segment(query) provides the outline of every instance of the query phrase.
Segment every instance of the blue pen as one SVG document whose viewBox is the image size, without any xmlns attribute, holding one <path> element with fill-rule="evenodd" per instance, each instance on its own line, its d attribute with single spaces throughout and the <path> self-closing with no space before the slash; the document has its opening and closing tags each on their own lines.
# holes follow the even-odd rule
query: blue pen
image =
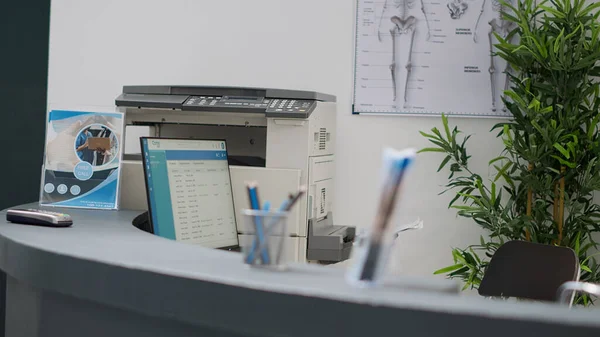
<svg viewBox="0 0 600 337">
<path fill-rule="evenodd" d="M 264 251 L 265 242 L 259 245 L 258 249 L 257 250 L 256 244 L 258 240 L 255 239 L 249 255 L 248 258 L 249 261 L 253 261 L 255 252 L 258 250 L 260 251 Z M 290 199 L 286 199 L 282 204 L 279 209 L 279 212 L 284 212 L 288 206 Z M 277 221 L 277 219 L 273 219 L 266 228 L 267 231 L 269 231 Z M 266 211 L 269 211 L 270 207 L 270 204 L 267 200 L 262 208 Z"/>
<path fill-rule="evenodd" d="M 384 177 L 384 184 L 377 216 L 372 228 L 369 242 L 365 252 L 360 258 L 361 267 L 358 270 L 358 280 L 373 282 L 384 267 L 380 265 L 386 261 L 380 261 L 380 256 L 383 245 L 383 236 L 393 212 L 403 180 L 408 168 L 414 160 L 414 151 L 411 150 L 404 153 L 385 153 L 384 163 L 384 167 L 388 168 L 388 172 Z"/>
<path fill-rule="evenodd" d="M 251 252 L 252 253 L 248 255 L 247 262 L 252 263 L 254 259 L 253 253 L 256 246 L 257 241 L 264 242 L 265 239 L 263 230 L 262 221 L 260 216 L 255 216 L 256 234 L 258 240 L 254 240 Z M 251 208 L 255 210 L 260 210 L 260 202 L 258 198 L 258 194 L 255 186 L 249 186 L 248 188 Z M 263 264 L 269 264 L 269 259 L 268 252 L 265 248 L 261 252 L 261 256 Z"/>
<path fill-rule="evenodd" d="M 290 194 L 288 198 L 283 201 L 278 210 L 278 214 L 279 213 L 289 212 L 293 206 L 300 198 L 306 191 L 306 187 L 301 186 L 299 190 L 296 194 Z M 281 219 L 281 216 L 275 216 L 270 220 L 269 224 L 265 227 L 268 232 L 271 232 Z M 281 261 L 281 256 L 283 252 L 283 247 L 284 239 L 280 238 L 277 250 L 276 263 L 280 263 L 278 262 Z M 262 242 L 257 249 L 254 246 L 251 252 L 252 258 L 256 250 L 260 251 L 264 249 L 266 242 Z M 267 205 L 264 207 L 270 206 L 270 204 L 264 203 Z"/>
</svg>

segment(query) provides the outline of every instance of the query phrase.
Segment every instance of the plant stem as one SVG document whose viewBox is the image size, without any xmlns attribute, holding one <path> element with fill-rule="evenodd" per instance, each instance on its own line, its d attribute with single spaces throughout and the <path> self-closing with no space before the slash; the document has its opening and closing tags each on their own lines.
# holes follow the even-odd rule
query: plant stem
<svg viewBox="0 0 600 337">
<path fill-rule="evenodd" d="M 530 223 L 531 221 L 532 208 L 533 196 L 533 192 L 531 187 L 532 186 L 528 187 L 527 201 L 526 210 L 526 214 L 530 219 Z M 526 239 L 527 241 L 531 241 L 530 231 L 526 227 Z M 533 163 L 529 163 L 528 170 L 530 172 L 532 171 L 534 167 Z"/>
<path fill-rule="evenodd" d="M 565 179 L 565 175 L 566 169 L 563 165 L 561 168 L 560 189 L 560 200 L 558 213 L 559 215 L 558 229 L 559 233 L 558 241 L 559 245 L 561 244 L 562 240 L 563 233 L 564 211 L 564 201 Z"/>
<path fill-rule="evenodd" d="M 557 182 L 555 183 L 554 184 L 554 193 L 553 212 L 553 218 L 554 222 L 558 225 L 558 219 L 559 199 L 559 183 Z"/>
</svg>

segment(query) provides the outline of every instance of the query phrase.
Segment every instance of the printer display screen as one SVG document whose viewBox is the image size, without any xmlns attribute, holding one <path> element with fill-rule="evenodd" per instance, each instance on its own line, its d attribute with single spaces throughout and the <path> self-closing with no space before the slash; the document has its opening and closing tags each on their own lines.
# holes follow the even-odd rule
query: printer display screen
<svg viewBox="0 0 600 337">
<path fill-rule="evenodd" d="M 224 99 L 222 100 L 233 102 L 262 102 L 263 98 L 261 97 L 253 97 L 233 96 L 226 96 L 222 98 Z"/>
<path fill-rule="evenodd" d="M 237 246 L 238 242 L 231 183 L 226 145 L 225 141 L 182 139 L 141 138 L 143 160 L 147 189 L 150 218 L 155 234 L 163 237 L 213 248 L 221 248 Z"/>
</svg>

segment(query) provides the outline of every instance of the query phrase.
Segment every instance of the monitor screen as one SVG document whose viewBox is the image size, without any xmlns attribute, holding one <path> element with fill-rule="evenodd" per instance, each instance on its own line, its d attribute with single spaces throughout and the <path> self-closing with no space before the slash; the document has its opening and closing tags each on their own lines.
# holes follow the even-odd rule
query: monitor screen
<svg viewBox="0 0 600 337">
<path fill-rule="evenodd" d="M 227 150 L 225 141 L 185 139 L 147 138 L 141 137 L 141 146 L 148 198 L 149 217 L 155 234 L 163 237 L 213 248 L 222 248 L 238 246 L 238 242 Z"/>
</svg>

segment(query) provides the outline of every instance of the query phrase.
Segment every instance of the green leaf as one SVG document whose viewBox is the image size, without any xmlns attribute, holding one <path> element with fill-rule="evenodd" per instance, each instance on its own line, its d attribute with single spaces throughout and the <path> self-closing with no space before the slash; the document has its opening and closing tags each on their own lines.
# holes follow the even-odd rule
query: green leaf
<svg viewBox="0 0 600 337">
<path fill-rule="evenodd" d="M 571 153 L 575 154 L 576 152 L 575 144 L 577 143 L 570 142 L 568 143 L 567 144 L 568 149 L 569 147 L 570 153 Z"/>
<path fill-rule="evenodd" d="M 561 152 L 561 153 L 566 159 L 570 159 L 570 155 L 568 151 L 561 145 L 557 143 L 556 143 L 552 145 L 554 146 L 553 147 L 557 149 L 557 150 Z"/>
<path fill-rule="evenodd" d="M 456 205 L 451 207 L 454 209 L 471 212 L 480 210 L 480 208 L 471 206 L 467 206 L 463 205 L 462 206 L 458 205 L 457 207 Z M 463 197 L 465 199 L 469 199 L 474 198 L 468 194 L 458 193 L 458 195 Z"/>
<path fill-rule="evenodd" d="M 433 152 L 440 152 L 445 153 L 446 151 L 444 149 L 440 148 L 424 148 L 420 150 L 416 153 Z"/>
<path fill-rule="evenodd" d="M 507 91 L 506 90 L 505 95 L 510 97 L 514 102 L 518 104 L 522 107 L 527 107 L 527 103 L 523 100 L 523 98 L 513 91 Z"/>
<path fill-rule="evenodd" d="M 430 130 L 437 136 L 437 137 L 440 141 L 444 141 L 444 139 L 441 134 L 439 130 L 437 130 L 439 129 L 435 127 Z"/>
<path fill-rule="evenodd" d="M 565 14 L 553 8 L 545 6 L 540 6 L 538 7 L 542 9 L 545 11 L 550 13 L 554 16 L 558 18 L 564 18 L 565 16 Z"/>
<path fill-rule="evenodd" d="M 588 249 L 592 248 L 596 248 L 597 245 L 594 243 L 589 243 L 585 245 L 579 250 L 583 253 L 586 253 Z"/>
<path fill-rule="evenodd" d="M 560 171 L 554 168 L 548 167 L 547 169 L 552 172 L 558 175 L 562 174 L 560 172 Z"/>
<path fill-rule="evenodd" d="M 554 155 L 551 155 L 551 157 L 558 160 L 560 164 L 564 165 L 570 168 L 576 168 L 578 164 L 570 162 L 565 160 L 564 159 Z"/>
<path fill-rule="evenodd" d="M 561 45 L 562 39 L 563 36 L 565 31 L 564 28 L 563 28 L 560 33 L 556 38 L 554 44 L 554 49 L 553 47 L 554 53 L 557 53 Z"/>
<path fill-rule="evenodd" d="M 509 159 L 508 158 L 504 156 L 501 156 L 497 157 L 489 161 L 488 165 L 491 165 L 497 161 L 505 159 Z"/>
<path fill-rule="evenodd" d="M 469 269 L 468 267 L 464 267 L 460 269 L 450 273 L 448 276 L 450 277 L 454 277 L 458 275 L 463 274 L 469 271 Z"/>
<path fill-rule="evenodd" d="M 540 101 L 534 98 L 534 99 L 531 100 L 529 105 L 528 108 L 528 109 L 536 111 L 536 112 L 539 111 L 540 105 Z"/>
<path fill-rule="evenodd" d="M 449 140 L 453 139 L 452 138 L 449 127 L 447 116 L 444 114 L 442 114 L 442 116 L 443 126 L 444 126 L 448 141 Z"/>
<path fill-rule="evenodd" d="M 587 136 L 589 140 L 591 140 L 594 132 L 597 128 L 597 126 L 600 120 L 600 115 L 596 115 L 588 127 L 588 129 Z"/>
<path fill-rule="evenodd" d="M 454 264 L 456 265 L 449 266 L 435 271 L 434 274 L 435 275 L 441 274 L 445 274 L 449 272 L 457 270 L 463 267 L 463 265 L 461 264 Z"/>
<path fill-rule="evenodd" d="M 591 273 L 592 273 L 592 270 L 588 267 L 584 265 L 581 265 L 580 268 L 584 271 Z"/>
<path fill-rule="evenodd" d="M 571 33 L 564 37 L 564 40 L 569 40 L 575 36 L 581 28 L 582 29 L 583 29 L 583 25 L 581 23 L 577 26 L 578 27 L 571 32 Z M 564 35 L 564 27 L 562 31 L 561 30 L 561 35 Z"/>
<path fill-rule="evenodd" d="M 429 141 L 433 144 L 445 150 L 445 152 L 452 152 L 452 150 L 447 142 L 446 142 L 435 140 L 430 139 Z"/>
<path fill-rule="evenodd" d="M 466 282 L 465 288 L 467 285 L 472 287 L 473 283 L 473 281 L 476 276 L 475 272 L 471 273 L 471 274 Z"/>
<path fill-rule="evenodd" d="M 481 264 L 481 261 L 478 255 L 474 252 L 473 248 L 469 248 L 470 251 L 472 256 L 474 257 L 478 265 Z"/>
<path fill-rule="evenodd" d="M 426 138 L 430 138 L 437 139 L 437 137 L 431 134 L 426 133 L 422 131 L 419 131 L 419 132 L 422 136 Z"/>
<path fill-rule="evenodd" d="M 445 157 L 445 158 L 441 163 L 437 170 L 437 172 L 439 172 L 444 168 L 451 158 L 451 156 L 449 155 Z"/>
<path fill-rule="evenodd" d="M 502 15 L 504 20 L 506 21 L 515 22 L 519 22 L 519 19 L 505 12 L 503 12 Z"/>
<path fill-rule="evenodd" d="M 460 262 L 464 265 L 467 265 L 467 262 L 461 254 L 461 253 L 458 249 L 454 249 L 452 252 L 452 254 L 454 258 L 455 262 Z"/>
<path fill-rule="evenodd" d="M 506 172 L 511 166 L 512 168 L 513 162 L 508 161 L 501 169 L 500 169 L 494 179 L 494 181 L 499 181 L 497 180 L 501 177 L 505 177 L 506 176 Z"/>
<path fill-rule="evenodd" d="M 596 253 L 589 256 L 584 260 L 583 261 L 582 263 L 581 261 L 581 265 L 585 265 L 591 258 L 592 260 L 594 256 L 600 255 L 600 251 L 599 253 Z"/>
<path fill-rule="evenodd" d="M 515 7 L 513 6 L 512 2 L 510 2 L 503 0 L 499 0 L 499 3 L 504 7 L 508 8 L 514 13 L 519 13 Z"/>
<path fill-rule="evenodd" d="M 599 7 L 600 7 L 600 3 L 596 2 L 583 9 L 578 15 L 582 17 L 585 16 L 590 12 Z"/>
<path fill-rule="evenodd" d="M 543 43 L 540 43 L 536 37 L 535 36 L 527 35 L 522 35 L 522 38 L 524 38 L 534 43 L 539 53 L 542 58 L 547 58 L 548 54 L 548 52 Z"/>
</svg>

